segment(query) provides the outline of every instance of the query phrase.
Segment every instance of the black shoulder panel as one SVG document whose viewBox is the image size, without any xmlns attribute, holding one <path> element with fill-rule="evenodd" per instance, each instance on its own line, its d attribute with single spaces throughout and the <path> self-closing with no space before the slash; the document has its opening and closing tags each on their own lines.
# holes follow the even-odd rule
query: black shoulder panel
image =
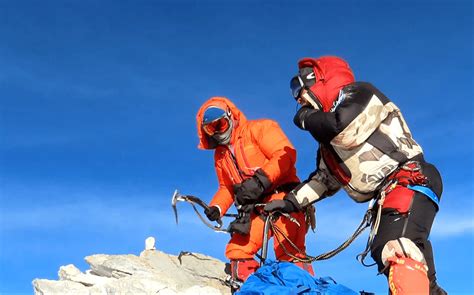
<svg viewBox="0 0 474 295">
<path fill-rule="evenodd" d="M 305 121 L 306 128 L 317 141 L 321 143 L 326 143 L 332 140 L 333 137 L 337 135 L 339 131 L 336 118 L 335 113 L 329 113 L 318 111 L 311 114 Z"/>
<path fill-rule="evenodd" d="M 335 113 L 339 122 L 340 131 L 344 130 L 358 115 L 362 113 L 367 106 L 371 99 L 374 93 L 370 87 L 367 86 L 370 84 L 363 82 L 357 82 L 346 86 L 343 90 L 345 97 L 344 99 L 336 109 Z"/>
<path fill-rule="evenodd" d="M 383 104 L 385 104 L 391 101 L 381 92 L 371 84 L 366 82 L 355 82 L 343 88 L 344 98 L 336 108 L 334 112 L 323 112 L 319 111 L 312 114 L 305 120 L 306 130 L 308 130 L 316 140 L 322 143 L 328 143 L 341 132 L 358 116 L 363 112 L 375 94 Z"/>
</svg>

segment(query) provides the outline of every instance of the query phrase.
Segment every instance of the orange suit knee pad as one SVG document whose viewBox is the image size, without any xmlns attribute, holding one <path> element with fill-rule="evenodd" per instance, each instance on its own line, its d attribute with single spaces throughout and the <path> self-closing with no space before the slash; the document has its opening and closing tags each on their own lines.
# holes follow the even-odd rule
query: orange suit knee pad
<svg viewBox="0 0 474 295">
<path fill-rule="evenodd" d="M 259 267 L 259 263 L 254 259 L 244 259 L 240 260 L 231 260 L 231 275 L 232 279 L 237 280 L 243 282 L 245 282 L 249 276 L 255 272 Z"/>
<path fill-rule="evenodd" d="M 390 291 L 394 295 L 417 294 L 429 294 L 429 280 L 427 274 L 428 267 L 427 266 L 423 255 L 419 248 L 410 240 L 406 238 L 398 238 L 400 239 L 388 241 L 382 250 L 382 261 L 389 269 L 388 279 Z"/>
<path fill-rule="evenodd" d="M 421 295 L 425 294 L 429 295 L 429 280 L 427 274 L 426 265 L 423 264 L 410 258 L 402 257 L 390 257 L 388 260 L 390 264 L 390 268 L 388 278 L 391 294 L 396 295 L 418 294 Z"/>
</svg>

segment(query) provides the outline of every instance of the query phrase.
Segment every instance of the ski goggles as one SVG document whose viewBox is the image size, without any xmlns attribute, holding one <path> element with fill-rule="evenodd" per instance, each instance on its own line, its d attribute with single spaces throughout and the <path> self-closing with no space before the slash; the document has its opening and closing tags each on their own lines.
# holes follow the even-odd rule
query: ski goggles
<svg viewBox="0 0 474 295">
<path fill-rule="evenodd" d="M 219 108 L 214 107 L 210 107 L 205 111 L 202 124 L 202 128 L 207 135 L 211 136 L 217 133 L 224 133 L 229 129 L 230 125 L 230 120 L 229 115 L 226 111 Z"/>
<path fill-rule="evenodd" d="M 299 75 L 295 75 L 290 81 L 290 89 L 293 96 L 296 100 L 297 100 L 301 93 L 301 91 L 304 87 L 304 83 L 300 76 Z"/>
</svg>

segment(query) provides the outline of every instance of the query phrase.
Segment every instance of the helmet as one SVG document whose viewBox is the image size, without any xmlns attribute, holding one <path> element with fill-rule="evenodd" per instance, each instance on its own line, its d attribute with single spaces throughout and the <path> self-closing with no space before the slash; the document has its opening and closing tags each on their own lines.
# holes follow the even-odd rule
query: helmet
<svg viewBox="0 0 474 295">
<path fill-rule="evenodd" d="M 294 98 L 298 99 L 302 89 L 306 89 L 312 101 L 309 101 L 313 107 L 318 108 L 324 112 L 328 112 L 333 110 L 335 106 L 341 89 L 347 85 L 355 81 L 354 75 L 348 64 L 341 58 L 333 56 L 325 56 L 316 59 L 312 58 L 304 58 L 298 62 L 299 74 L 292 78 L 290 82 L 290 87 Z"/>
<path fill-rule="evenodd" d="M 201 126 L 206 135 L 214 139 L 219 144 L 224 145 L 229 143 L 231 136 L 233 123 L 230 110 L 225 110 L 219 107 L 215 106 L 209 106 L 204 113 L 202 122 Z"/>
</svg>

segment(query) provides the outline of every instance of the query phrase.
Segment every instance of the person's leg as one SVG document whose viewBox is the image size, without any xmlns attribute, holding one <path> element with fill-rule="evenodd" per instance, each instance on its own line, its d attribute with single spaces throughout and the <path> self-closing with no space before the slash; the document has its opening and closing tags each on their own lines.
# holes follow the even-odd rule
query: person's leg
<svg viewBox="0 0 474 295">
<path fill-rule="evenodd" d="M 295 256 L 301 258 L 305 258 L 306 250 L 305 242 L 307 230 L 307 227 L 304 213 L 299 212 L 290 214 L 299 224 L 299 225 L 287 218 L 282 216 L 274 223 L 291 242 L 291 243 L 278 233 L 274 233 L 274 249 L 277 260 L 294 262 L 296 265 L 314 275 L 314 271 L 310 263 L 307 263 L 296 260 L 290 256 Z M 291 245 L 292 242 L 295 246 Z"/>
<path fill-rule="evenodd" d="M 441 294 L 447 294 L 437 283 L 435 263 L 432 245 L 429 239 L 429 235 L 437 211 L 436 207 L 432 201 L 422 194 L 417 192 L 412 206 L 413 216 L 409 216 L 413 221 L 408 223 L 406 231 L 406 237 L 410 238 L 416 244 L 423 254 L 428 268 L 428 273 L 427 273 L 430 283 L 430 294 L 434 295 Z"/>
<path fill-rule="evenodd" d="M 441 176 L 437 168 L 433 165 L 427 162 L 422 162 L 421 165 L 423 174 L 427 177 L 428 181 L 427 185 L 439 198 L 441 200 L 443 189 L 443 185 Z M 428 273 L 430 281 L 430 294 L 435 295 L 443 295 L 448 293 L 440 287 L 437 283 L 433 251 L 432 246 L 429 240 L 423 246 L 427 249 L 424 252 L 427 261 L 431 266 L 431 271 Z"/>
<path fill-rule="evenodd" d="M 226 248 L 225 256 L 231 261 L 231 268 L 230 268 L 232 279 L 243 282 L 253 273 L 258 269 L 259 263 L 254 259 L 254 255 L 258 252 L 262 245 L 263 239 L 263 229 L 264 223 L 261 218 L 252 213 L 251 218 L 250 234 L 245 235 L 234 233 L 231 238 Z"/>
</svg>

